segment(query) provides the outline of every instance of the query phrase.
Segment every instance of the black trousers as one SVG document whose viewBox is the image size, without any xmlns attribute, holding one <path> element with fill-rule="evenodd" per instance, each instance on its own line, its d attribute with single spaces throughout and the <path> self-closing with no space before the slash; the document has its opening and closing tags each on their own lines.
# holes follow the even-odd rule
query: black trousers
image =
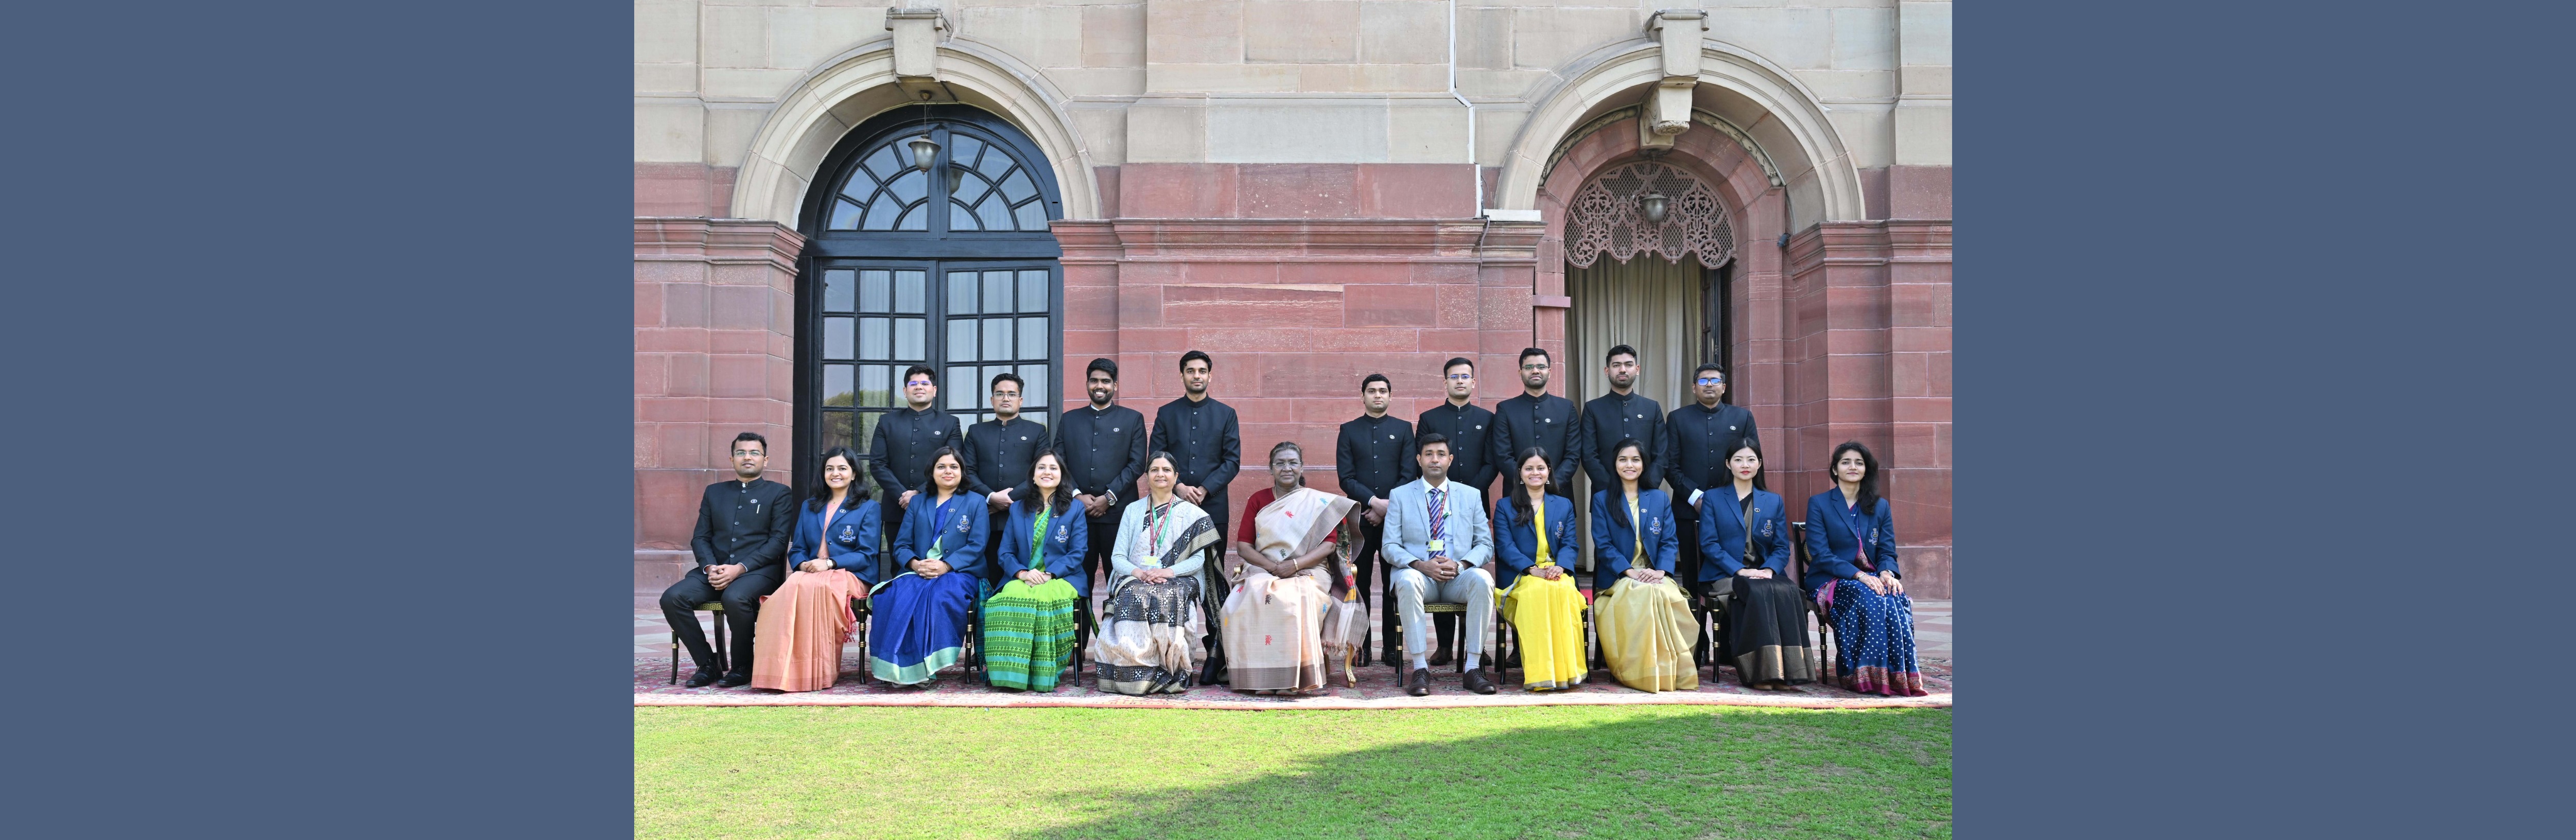
<svg viewBox="0 0 2576 840">
<path fill-rule="evenodd" d="M 1120 521 L 1121 510 L 1115 507 L 1097 519 L 1085 518 L 1089 525 L 1089 541 L 1083 563 L 1084 574 L 1092 577 L 1084 591 L 1097 593 L 1106 591 L 1101 586 L 1112 573 L 1113 567 L 1109 558 L 1114 548 Z"/>
<path fill-rule="evenodd" d="M 1699 582 L 1699 571 L 1703 563 L 1698 512 L 1681 497 L 1675 497 L 1676 536 L 1679 543 L 1676 566 L 1673 575 L 1688 595 L 1695 615 L 1703 615 L 1716 604 L 1705 593 L 1707 585 Z M 1694 662 L 1709 662 L 1711 640 L 1702 635 L 1694 642 Z M 1715 493 L 1703 497 L 1705 501 L 1714 502 L 1720 500 Z M 1732 499 L 1730 487 L 1727 498 Z"/>
<path fill-rule="evenodd" d="M 695 616 L 695 606 L 712 601 L 721 603 L 730 634 L 729 651 L 733 673 L 749 674 L 752 662 L 756 618 L 760 598 L 774 592 L 783 582 L 783 572 L 777 563 L 746 571 L 720 591 L 708 582 L 704 567 L 692 568 L 682 579 L 667 589 L 659 599 L 665 617 L 700 669 L 711 669 L 721 666 Z"/>
<path fill-rule="evenodd" d="M 891 549 L 894 545 L 905 514 L 905 508 L 896 503 L 902 492 L 898 490 L 879 499 L 882 520 L 881 529 L 882 546 L 878 554 L 876 581 L 889 581 L 897 573 Z"/>
</svg>

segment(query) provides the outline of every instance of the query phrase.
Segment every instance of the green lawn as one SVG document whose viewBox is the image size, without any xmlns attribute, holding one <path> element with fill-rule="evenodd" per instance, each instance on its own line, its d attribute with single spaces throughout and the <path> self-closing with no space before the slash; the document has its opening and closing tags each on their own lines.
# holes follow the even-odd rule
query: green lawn
<svg viewBox="0 0 2576 840">
<path fill-rule="evenodd" d="M 1697 706 L 1570 706 L 1400 711 L 1238 711 L 1123 709 L 743 708 L 635 708 L 635 835 L 648 838 L 918 837 L 1223 838 L 1947 837 L 1951 834 L 1949 709 L 1811 711 Z"/>
</svg>

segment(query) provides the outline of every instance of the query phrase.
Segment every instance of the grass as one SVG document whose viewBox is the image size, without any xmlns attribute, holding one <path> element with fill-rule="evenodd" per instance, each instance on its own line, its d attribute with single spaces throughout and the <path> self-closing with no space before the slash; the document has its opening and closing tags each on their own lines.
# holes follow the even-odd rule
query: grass
<svg viewBox="0 0 2576 840">
<path fill-rule="evenodd" d="M 1233 711 L 1128 709 L 746 708 L 635 708 L 635 836 L 647 838 L 1158 838 L 1949 837 L 1951 712 L 1945 709 L 1799 710 L 1683 706 L 1541 707 L 1402 711 Z"/>
</svg>

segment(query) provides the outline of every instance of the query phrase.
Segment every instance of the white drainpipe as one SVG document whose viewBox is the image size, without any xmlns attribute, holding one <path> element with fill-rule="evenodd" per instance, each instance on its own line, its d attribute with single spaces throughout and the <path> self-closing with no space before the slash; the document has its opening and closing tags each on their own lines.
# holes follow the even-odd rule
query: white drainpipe
<svg viewBox="0 0 2576 840">
<path fill-rule="evenodd" d="M 1470 165 L 1475 197 L 1474 212 L 1478 219 L 1486 216 L 1482 195 L 1481 169 L 1476 164 L 1475 123 L 1474 105 L 1458 90 L 1457 77 L 1457 50 L 1458 28 L 1456 0 L 1449 0 L 1448 91 L 1467 110 L 1466 155 Z"/>
</svg>

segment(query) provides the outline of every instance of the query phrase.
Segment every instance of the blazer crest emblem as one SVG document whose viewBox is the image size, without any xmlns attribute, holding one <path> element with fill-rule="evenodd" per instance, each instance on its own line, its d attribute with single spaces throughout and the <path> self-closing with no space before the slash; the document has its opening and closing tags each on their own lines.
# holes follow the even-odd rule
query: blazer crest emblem
<svg viewBox="0 0 2576 840">
<path fill-rule="evenodd" d="M 855 543 L 856 539 L 853 525 L 844 524 L 840 533 L 837 538 L 837 541 L 843 543 Z"/>
</svg>

